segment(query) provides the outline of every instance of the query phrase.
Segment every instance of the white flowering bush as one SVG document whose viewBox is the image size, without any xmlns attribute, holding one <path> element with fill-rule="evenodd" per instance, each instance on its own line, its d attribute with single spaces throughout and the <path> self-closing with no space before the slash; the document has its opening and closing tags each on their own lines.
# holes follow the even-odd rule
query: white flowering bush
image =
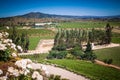
<svg viewBox="0 0 120 80">
<path fill-rule="evenodd" d="M 11 39 L 8 39 L 9 34 L 6 32 L 0 32 L 0 61 L 6 61 L 10 59 L 10 58 L 14 58 L 17 57 L 17 50 L 21 51 L 22 53 L 22 49 L 19 45 L 17 46 L 13 43 Z"/>
<path fill-rule="evenodd" d="M 1 64 L 0 62 L 0 80 L 51 80 L 49 79 L 54 80 L 56 79 L 50 78 L 48 77 L 50 76 L 48 70 L 47 72 L 46 66 L 42 65 L 36 68 L 33 67 L 33 65 L 35 66 L 39 65 L 37 63 L 33 63 L 30 59 L 23 59 L 17 60 L 13 62 L 13 61 L 10 60 L 14 59 L 19 58 L 17 54 L 17 51 L 22 52 L 23 48 L 22 50 L 21 46 L 14 44 L 12 40 L 10 39 L 8 39 L 9 34 L 6 32 L 0 32 L 0 61 L 4 62 Z M 7 61 L 5 62 L 2 61 Z"/>
</svg>

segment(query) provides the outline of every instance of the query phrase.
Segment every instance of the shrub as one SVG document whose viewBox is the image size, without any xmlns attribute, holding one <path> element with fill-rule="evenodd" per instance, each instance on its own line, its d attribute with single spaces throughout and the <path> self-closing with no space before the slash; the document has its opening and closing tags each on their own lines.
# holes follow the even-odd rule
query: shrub
<svg viewBox="0 0 120 80">
<path fill-rule="evenodd" d="M 70 51 L 72 55 L 73 55 L 80 58 L 83 54 L 83 51 L 79 50 L 78 50 L 74 48 L 75 49 L 73 49 Z"/>
<path fill-rule="evenodd" d="M 103 62 L 107 64 L 110 64 L 114 61 L 111 59 L 104 59 Z"/>
<path fill-rule="evenodd" d="M 82 59 L 91 60 L 92 61 L 98 57 L 91 51 L 92 52 L 86 52 L 86 53 L 82 55 Z"/>
<path fill-rule="evenodd" d="M 54 50 L 62 51 L 66 50 L 66 46 L 61 44 L 56 46 L 55 46 L 51 49 Z"/>
<path fill-rule="evenodd" d="M 50 51 L 49 55 L 46 57 L 49 59 L 58 58 L 56 59 L 61 59 L 66 57 L 67 53 L 67 51 L 61 51 L 54 50 Z"/>
<path fill-rule="evenodd" d="M 110 58 L 107 63 L 110 64 L 113 62 L 112 58 L 111 60 Z"/>
</svg>

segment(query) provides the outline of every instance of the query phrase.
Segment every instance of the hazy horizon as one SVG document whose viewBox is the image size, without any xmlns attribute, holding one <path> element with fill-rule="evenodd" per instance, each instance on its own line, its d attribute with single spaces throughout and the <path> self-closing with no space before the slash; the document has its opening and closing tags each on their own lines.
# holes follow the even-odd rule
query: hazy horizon
<svg viewBox="0 0 120 80">
<path fill-rule="evenodd" d="M 120 15 L 120 4 L 119 6 L 120 0 L 1 0 L 0 5 L 0 17 L 9 17 L 19 15 L 21 15 L 32 12 L 40 12 L 49 14 L 64 15 L 81 16 L 105 16 Z"/>
</svg>

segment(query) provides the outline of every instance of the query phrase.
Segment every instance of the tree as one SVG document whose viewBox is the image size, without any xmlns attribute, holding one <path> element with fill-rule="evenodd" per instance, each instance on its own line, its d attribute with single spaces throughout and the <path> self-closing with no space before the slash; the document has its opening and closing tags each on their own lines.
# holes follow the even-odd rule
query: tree
<svg viewBox="0 0 120 80">
<path fill-rule="evenodd" d="M 89 41 L 88 40 L 88 44 L 87 42 L 85 53 L 82 57 L 84 59 L 94 61 L 94 59 L 98 58 L 97 57 L 92 51 L 92 47 Z"/>
<path fill-rule="evenodd" d="M 27 52 L 29 48 L 29 39 L 27 35 L 26 38 L 25 50 Z"/>
<path fill-rule="evenodd" d="M 87 43 L 85 52 L 91 52 L 92 51 L 92 47 L 89 41 L 87 42 L 89 43 Z"/>
<path fill-rule="evenodd" d="M 113 28 L 113 27 L 110 26 L 109 23 L 108 23 L 105 28 L 106 36 L 106 43 L 109 44 L 110 44 L 111 40 L 111 35 L 112 37 L 111 32 Z"/>
</svg>

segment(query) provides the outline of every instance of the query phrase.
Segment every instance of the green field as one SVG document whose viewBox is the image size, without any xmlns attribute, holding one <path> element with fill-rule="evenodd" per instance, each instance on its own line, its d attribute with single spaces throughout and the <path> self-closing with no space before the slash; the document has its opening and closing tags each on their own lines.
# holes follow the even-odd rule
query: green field
<svg viewBox="0 0 120 80">
<path fill-rule="evenodd" d="M 45 60 L 48 54 L 47 54 L 43 53 L 45 54 L 40 54 L 28 55 L 22 55 L 19 57 L 24 58 L 28 58 L 32 60 L 33 61 L 42 62 L 42 64 Z"/>
<path fill-rule="evenodd" d="M 49 60 L 50 63 L 57 64 L 72 71 L 77 72 L 79 74 L 81 74 L 85 76 L 90 78 L 92 80 L 116 80 L 120 79 L 120 74 L 119 76 L 120 72 L 119 70 L 108 67 L 103 66 L 95 64 L 90 62 L 77 60 L 68 60 L 64 59 L 62 60 Z"/>
<path fill-rule="evenodd" d="M 114 48 L 109 48 L 96 50 L 94 52 L 97 56 L 98 61 L 99 60 L 103 60 L 102 61 L 105 59 L 113 59 L 113 63 L 112 64 L 119 66 L 120 66 L 120 47 L 112 47 Z"/>
<path fill-rule="evenodd" d="M 54 36 L 55 32 L 52 31 L 47 29 L 17 29 L 17 32 L 20 32 L 17 34 L 22 33 L 26 33 L 30 36 L 46 36 L 44 37 L 49 36 Z M 11 33 L 12 31 L 12 30 L 11 28 L 10 30 L 7 31 Z"/>
<path fill-rule="evenodd" d="M 112 42 L 115 43 L 120 43 L 120 33 L 114 33 L 113 31 L 112 36 Z"/>
<path fill-rule="evenodd" d="M 85 22 L 82 21 L 80 22 L 68 22 L 58 23 L 57 27 L 60 28 L 104 28 L 106 25 L 108 23 L 112 26 L 114 27 L 115 26 L 120 26 L 120 22 L 105 22 L 99 21 L 100 22 L 96 21 L 92 22 L 94 21 L 89 22 L 91 21 L 83 21 Z"/>
<path fill-rule="evenodd" d="M 112 37 L 112 42 L 115 43 L 120 43 L 120 37 Z"/>
<path fill-rule="evenodd" d="M 40 37 L 30 37 L 29 39 L 30 41 L 29 50 L 35 50 L 35 49 L 37 46 L 40 40 Z"/>
</svg>

